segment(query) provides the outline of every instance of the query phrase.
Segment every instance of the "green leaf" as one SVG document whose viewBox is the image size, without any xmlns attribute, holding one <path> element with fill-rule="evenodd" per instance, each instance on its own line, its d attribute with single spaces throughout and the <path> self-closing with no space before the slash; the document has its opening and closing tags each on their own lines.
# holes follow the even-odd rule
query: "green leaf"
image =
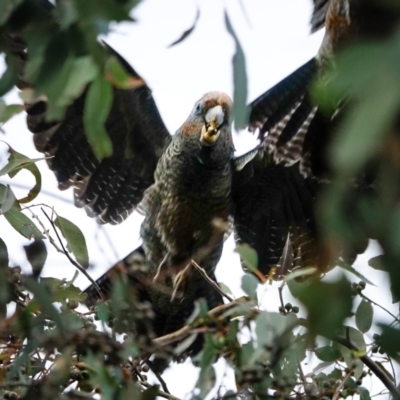
<svg viewBox="0 0 400 400">
<path fill-rule="evenodd" d="M 312 372 L 315 374 L 319 373 L 319 372 L 324 370 L 330 366 L 335 362 L 331 361 L 328 361 L 330 362 L 324 362 L 320 363 L 315 367 L 313 368 Z"/>
<path fill-rule="evenodd" d="M 239 244 L 241 245 L 237 245 L 234 251 L 238 253 L 240 256 L 242 261 L 248 269 L 252 272 L 256 272 L 258 267 L 258 256 L 256 251 L 247 244 Z"/>
<path fill-rule="evenodd" d="M 234 90 L 233 99 L 233 108 L 232 112 L 236 130 L 242 129 L 247 125 L 250 110 L 247 106 L 247 74 L 244 53 L 237 36 L 234 30 L 227 13 L 225 11 L 225 24 L 228 31 L 235 43 L 236 50 L 232 61 L 233 69 Z"/>
<path fill-rule="evenodd" d="M 54 278 L 47 277 L 45 278 L 41 278 L 39 282 L 47 288 L 48 288 L 51 293 L 53 302 L 58 302 L 65 303 L 67 299 L 70 301 L 78 302 L 82 302 L 86 300 L 87 295 L 80 290 L 79 288 L 68 282 Z"/>
<path fill-rule="evenodd" d="M 25 169 L 33 175 L 35 179 L 35 183 L 34 187 L 30 190 L 27 196 L 21 199 L 17 200 L 20 203 L 26 203 L 31 201 L 36 198 L 40 191 L 41 187 L 41 176 L 40 172 L 38 168 L 35 164 L 35 162 L 43 160 L 43 158 L 35 159 L 31 159 L 24 155 L 16 151 L 10 146 L 7 143 L 9 155 L 8 162 L 0 171 L 0 176 L 7 174 L 12 178 L 20 171 L 23 169 Z"/>
<path fill-rule="evenodd" d="M 351 266 L 342 262 L 338 262 L 337 266 L 351 273 L 359 278 L 365 282 L 373 286 L 377 286 L 374 284 L 363 275 L 356 270 Z"/>
<path fill-rule="evenodd" d="M 280 336 L 290 328 L 290 332 L 296 323 L 297 319 L 296 315 L 292 313 L 285 315 L 285 316 L 279 313 L 260 312 L 255 321 L 256 325 L 255 332 L 257 336 L 257 341 L 259 346 L 261 347 L 267 343 L 272 343 L 276 338 Z"/>
<path fill-rule="evenodd" d="M 315 349 L 315 353 L 318 358 L 322 361 L 327 362 L 331 362 L 336 360 L 340 358 L 341 355 L 339 350 L 338 347 L 328 346 L 324 346 L 319 348 Z"/>
<path fill-rule="evenodd" d="M 258 281 L 254 276 L 249 274 L 245 274 L 242 278 L 242 286 L 241 286 L 244 292 L 248 295 L 251 300 L 256 300 L 257 298 L 257 293 Z"/>
<path fill-rule="evenodd" d="M 156 400 L 158 396 L 159 392 L 158 385 L 154 385 L 146 389 L 142 392 L 140 396 L 140 400 Z M 114 395 L 113 397 L 115 397 Z"/>
<path fill-rule="evenodd" d="M 36 240 L 27 246 L 23 246 L 28 260 L 31 265 L 34 277 L 38 277 L 42 270 L 47 258 L 47 250 L 45 245 L 42 240 Z"/>
<path fill-rule="evenodd" d="M 384 265 L 384 255 L 380 255 L 378 256 L 373 257 L 368 261 L 368 265 L 373 268 L 373 269 L 382 271 L 387 272 L 387 270 Z"/>
<path fill-rule="evenodd" d="M 228 294 L 232 294 L 232 292 L 228 286 L 221 282 L 218 282 L 218 285 L 224 293 Z"/>
<path fill-rule="evenodd" d="M 387 325 L 379 324 L 382 331 L 379 342 L 381 349 L 389 356 L 393 357 L 399 361 L 400 349 L 400 330 Z"/>
<path fill-rule="evenodd" d="M 18 80 L 18 73 L 16 63 L 13 57 L 8 55 L 6 57 L 7 68 L 3 74 L 0 78 L 0 97 L 4 96 L 4 95 L 12 89 L 17 82 Z"/>
<path fill-rule="evenodd" d="M 44 239 L 44 237 L 34 223 L 25 215 L 19 210 L 19 206 L 15 203 L 11 209 L 4 214 L 4 216 L 13 228 L 23 236 L 29 239 L 35 238 L 36 239 Z"/>
<path fill-rule="evenodd" d="M 90 86 L 85 100 L 84 121 L 85 132 L 94 152 L 94 153 L 99 160 L 112 155 L 112 143 L 104 128 L 107 117 L 111 108 L 113 95 L 111 84 L 102 77 L 97 77 Z"/>
<path fill-rule="evenodd" d="M 23 111 L 24 109 L 23 105 L 17 104 L 10 104 L 12 105 L 7 105 L 0 113 L 0 123 L 4 123 L 6 122 L 15 115 Z"/>
<path fill-rule="evenodd" d="M 284 277 L 284 281 L 287 282 L 291 280 L 293 280 L 297 278 L 302 277 L 313 275 L 317 272 L 317 268 L 313 267 L 308 267 L 306 268 L 302 268 L 298 270 L 296 270 Z"/>
<path fill-rule="evenodd" d="M 68 76 L 68 79 L 65 84 L 64 88 L 64 92 L 62 101 L 61 105 L 68 105 L 81 94 L 85 86 L 90 82 L 97 76 L 98 72 L 98 68 L 90 56 L 86 56 L 82 57 L 79 57 L 73 60 Z"/>
<path fill-rule="evenodd" d="M 363 334 L 358 330 L 352 327 L 346 326 L 344 326 L 341 331 L 341 336 L 346 338 L 352 342 L 360 351 L 365 352 L 366 350 L 366 345 Z"/>
<path fill-rule="evenodd" d="M 340 345 L 339 344 L 339 348 L 345 363 L 349 369 L 351 369 L 353 364 L 353 356 L 351 350 L 344 346 Z"/>
<path fill-rule="evenodd" d="M 60 229 L 63 236 L 67 242 L 67 247 L 70 252 L 74 255 L 79 264 L 85 268 L 89 267 L 89 261 L 87 248 L 86 243 L 84 236 L 79 228 L 74 224 L 68 220 L 62 217 L 58 216 L 54 221 L 55 226 Z"/>
<path fill-rule="evenodd" d="M 351 108 L 346 116 L 343 127 L 335 137 L 331 149 L 334 164 L 340 173 L 348 176 L 354 173 L 369 159 L 378 151 L 385 142 L 384 137 L 389 131 L 389 127 L 397 114 L 400 100 L 400 91 L 397 84 L 398 80 L 398 39 L 395 35 L 393 41 L 385 46 L 373 43 L 358 46 L 342 53 L 340 58 L 336 59 L 338 71 L 327 87 L 332 90 L 354 93 L 359 100 L 356 107 Z M 377 78 L 371 80 L 371 75 Z"/>
<path fill-rule="evenodd" d="M 147 84 L 144 81 L 144 80 L 137 76 L 134 76 L 127 72 L 119 60 L 114 56 L 113 56 L 108 59 L 106 66 L 105 75 L 106 79 L 110 82 L 116 87 L 120 89 L 136 89 Z"/>
<path fill-rule="evenodd" d="M 0 270 L 4 270 L 4 269 L 8 268 L 9 264 L 9 260 L 7 247 L 4 241 L 0 238 Z"/>
<path fill-rule="evenodd" d="M 10 210 L 16 201 L 15 195 L 14 194 L 10 188 L 8 184 L 7 186 L 0 184 L 0 215 L 5 213 Z"/>
<path fill-rule="evenodd" d="M 358 388 L 360 395 L 360 400 L 371 400 L 370 394 L 368 390 L 366 388 L 362 387 L 361 387 L 359 388 Z"/>
<path fill-rule="evenodd" d="M 194 342 L 198 336 L 198 334 L 196 333 L 190 335 L 182 341 L 179 344 L 174 350 L 174 354 L 178 355 L 181 354 L 191 346 Z"/>
<path fill-rule="evenodd" d="M 0 321 L 7 317 L 7 304 L 10 300 L 10 286 L 8 281 L 8 277 L 9 273 L 8 272 L 9 262 L 8 251 L 6 245 L 0 237 Z"/>
<path fill-rule="evenodd" d="M 363 299 L 360 303 L 357 309 L 355 316 L 356 323 L 357 327 L 362 333 L 366 333 L 371 327 L 372 326 L 373 314 L 373 308 L 370 302 L 368 302 Z"/>
<path fill-rule="evenodd" d="M 30 291 L 34 294 L 34 299 L 39 305 L 43 312 L 56 323 L 60 330 L 61 335 L 64 331 L 65 333 L 65 328 L 62 320 L 59 313 L 56 309 L 52 304 L 52 299 L 46 290 L 43 290 L 43 286 L 33 279 L 28 277 L 24 280 L 24 286 Z"/>
<path fill-rule="evenodd" d="M 332 283 L 317 281 L 313 281 L 308 285 L 304 285 L 298 288 L 297 297 L 306 307 L 308 311 L 309 330 L 312 335 L 319 334 L 330 338 L 335 331 L 342 326 L 343 321 L 351 314 L 352 302 L 352 291 L 350 283 L 344 276 L 340 280 Z"/>
<path fill-rule="evenodd" d="M 201 354 L 200 363 L 200 372 L 199 377 L 196 383 L 196 388 L 200 388 L 199 398 L 205 398 L 206 396 L 214 386 L 215 382 L 215 371 L 212 365 L 216 359 L 216 354 L 214 350 L 210 344 L 207 342 Z"/>
</svg>

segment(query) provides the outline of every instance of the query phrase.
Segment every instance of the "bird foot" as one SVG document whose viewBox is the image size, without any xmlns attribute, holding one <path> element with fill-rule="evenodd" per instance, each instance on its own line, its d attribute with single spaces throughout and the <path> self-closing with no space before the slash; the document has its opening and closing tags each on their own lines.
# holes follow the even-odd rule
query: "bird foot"
<svg viewBox="0 0 400 400">
<path fill-rule="evenodd" d="M 167 264 L 166 263 L 169 253 L 166 254 L 166 255 L 159 265 L 157 269 L 157 271 L 153 279 L 153 282 L 157 282 L 159 280 L 161 273 L 162 267 Z"/>
<path fill-rule="evenodd" d="M 183 301 L 186 290 L 185 286 L 187 285 L 188 280 L 186 277 L 186 273 L 190 268 L 192 263 L 188 263 L 184 269 L 178 272 L 173 281 L 173 291 L 171 297 L 171 302 L 172 302 L 179 299 L 181 303 Z"/>
</svg>

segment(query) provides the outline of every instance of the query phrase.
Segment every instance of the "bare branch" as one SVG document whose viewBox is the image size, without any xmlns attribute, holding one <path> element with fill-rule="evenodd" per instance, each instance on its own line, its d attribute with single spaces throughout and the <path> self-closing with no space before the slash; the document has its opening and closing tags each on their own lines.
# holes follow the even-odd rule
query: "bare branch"
<svg viewBox="0 0 400 400">
<path fill-rule="evenodd" d="M 212 287 L 219 293 L 229 301 L 233 303 L 234 299 L 224 292 L 221 289 L 216 282 L 211 279 L 203 268 L 193 260 L 191 260 L 191 263 L 196 269 Z"/>
<path fill-rule="evenodd" d="M 170 394 L 160 390 L 159 389 L 157 395 L 166 399 L 171 400 L 180 400 L 180 399 Z M 150 387 L 154 386 L 146 382 L 140 382 L 141 385 L 147 388 L 152 388 Z"/>
</svg>

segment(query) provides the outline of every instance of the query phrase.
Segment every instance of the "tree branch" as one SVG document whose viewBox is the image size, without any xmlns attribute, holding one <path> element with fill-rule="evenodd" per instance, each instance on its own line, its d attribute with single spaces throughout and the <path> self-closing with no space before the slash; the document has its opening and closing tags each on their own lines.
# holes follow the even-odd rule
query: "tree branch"
<svg viewBox="0 0 400 400">
<path fill-rule="evenodd" d="M 166 399 L 171 400 L 180 400 L 180 399 L 170 394 L 160 390 L 159 389 L 157 395 Z M 150 388 L 154 386 L 146 382 L 140 382 L 141 385 L 147 388 Z"/>
<path fill-rule="evenodd" d="M 189 325 L 185 325 L 185 326 L 176 331 L 166 335 L 160 337 L 153 340 L 153 343 L 158 347 L 162 347 L 175 342 L 183 339 L 190 334 L 194 333 L 195 331 L 200 332 L 204 332 L 204 328 L 201 328 L 201 330 L 197 330 Z M 229 303 L 218 306 L 208 312 L 208 316 L 212 318 L 216 318 L 225 312 L 242 303 L 243 303 L 243 297 L 233 301 Z"/>
<path fill-rule="evenodd" d="M 400 393 L 397 389 L 393 383 L 384 372 L 371 358 L 366 355 L 360 357 L 360 359 L 375 375 L 385 386 L 389 391 L 395 400 L 400 399 Z M 357 352 L 360 351 L 357 346 L 356 346 L 349 340 L 345 338 L 341 337 L 337 337 L 333 339 L 338 343 L 349 349 Z"/>
<path fill-rule="evenodd" d="M 92 283 L 99 295 L 102 300 L 105 301 L 105 297 L 100 288 L 96 282 L 81 265 L 74 260 L 69 254 L 65 248 L 65 247 L 59 235 L 54 223 L 50 217 L 47 214 L 43 208 L 41 208 L 42 211 L 46 217 L 49 221 L 55 233 L 64 253 L 72 264 Z"/>
<path fill-rule="evenodd" d="M 196 261 L 192 260 L 191 259 L 191 263 L 196 269 L 212 287 L 219 293 L 229 301 L 232 302 L 235 300 L 229 296 L 229 295 L 222 291 L 218 284 L 209 277 L 207 273 Z"/>
</svg>

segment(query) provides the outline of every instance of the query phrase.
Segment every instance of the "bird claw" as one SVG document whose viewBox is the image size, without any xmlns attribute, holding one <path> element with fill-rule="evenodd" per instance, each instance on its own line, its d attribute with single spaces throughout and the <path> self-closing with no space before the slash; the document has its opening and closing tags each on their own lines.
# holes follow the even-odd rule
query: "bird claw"
<svg viewBox="0 0 400 400">
<path fill-rule="evenodd" d="M 181 303 L 182 302 L 184 298 L 185 291 L 185 285 L 187 284 L 188 280 L 187 278 L 186 280 L 186 273 L 191 266 L 190 262 L 184 269 L 178 272 L 173 281 L 173 291 L 171 297 L 171 302 L 172 302 L 179 299 Z"/>
<path fill-rule="evenodd" d="M 157 269 L 157 271 L 154 277 L 153 278 L 153 282 L 157 282 L 158 281 L 161 274 L 162 267 L 165 265 L 169 254 L 167 253 L 164 258 L 159 265 Z"/>
</svg>

